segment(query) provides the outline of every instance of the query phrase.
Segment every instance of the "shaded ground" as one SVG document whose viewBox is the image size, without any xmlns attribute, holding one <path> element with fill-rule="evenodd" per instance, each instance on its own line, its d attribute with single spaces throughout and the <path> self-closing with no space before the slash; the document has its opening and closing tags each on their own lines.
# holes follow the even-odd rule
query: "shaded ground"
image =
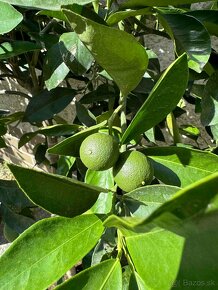
<svg viewBox="0 0 218 290">
<path fill-rule="evenodd" d="M 13 179 L 13 176 L 5 163 L 1 160 L 0 161 L 0 179 L 10 180 Z"/>
</svg>

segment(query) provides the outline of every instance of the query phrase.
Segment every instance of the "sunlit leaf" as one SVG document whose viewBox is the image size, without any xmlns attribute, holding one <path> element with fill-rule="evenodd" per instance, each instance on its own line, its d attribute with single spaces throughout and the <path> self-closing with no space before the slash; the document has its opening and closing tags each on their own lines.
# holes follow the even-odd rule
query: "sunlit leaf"
<svg viewBox="0 0 218 290">
<path fill-rule="evenodd" d="M 184 187 L 204 177 L 209 175 L 214 172 L 218 171 L 218 156 L 214 154 L 207 152 L 199 150 L 191 149 L 183 147 L 177 147 L 172 146 L 168 147 L 159 147 L 147 148 L 142 150 L 143 153 L 151 158 L 152 164 L 154 168 L 154 172 L 155 176 L 163 182 L 169 184 Z"/>
<path fill-rule="evenodd" d="M 138 188 L 133 191 L 128 193 L 123 196 L 123 201 L 126 206 L 129 210 L 132 216 L 143 218 L 150 215 L 153 211 L 159 207 L 165 202 L 173 196 L 180 188 L 175 186 L 163 185 L 149 185 L 147 186 Z"/>
<path fill-rule="evenodd" d="M 154 1 L 146 0 L 125 0 L 121 5 L 122 8 L 131 8 L 138 7 L 155 6 L 160 6 L 177 5 L 190 4 L 198 2 L 205 2 L 205 0 L 173 0 L 173 3 L 172 0 L 152 0 Z"/>
<path fill-rule="evenodd" d="M 218 191 L 218 186 L 217 188 L 218 180 L 218 173 L 214 173 L 196 182 L 191 184 L 183 189 L 179 190 L 172 198 L 167 201 L 161 206 L 158 208 L 149 216 L 141 223 L 144 224 L 148 223 L 158 217 L 164 213 L 172 213 L 178 217 L 182 219 L 186 219 L 192 217 L 200 212 L 205 210 L 212 202 L 213 198 L 217 197 Z"/>
<path fill-rule="evenodd" d="M 50 90 L 56 88 L 65 78 L 69 72 L 69 68 L 67 66 L 64 62 L 59 47 L 59 43 L 57 43 L 50 48 L 47 53 L 44 62 L 44 70 L 43 68 L 45 82 L 47 89 Z"/>
<path fill-rule="evenodd" d="M 97 242 L 103 231 L 102 221 L 93 215 L 83 215 L 72 219 L 60 217 L 55 217 L 39 221 L 22 234 L 13 243 L 0 259 L 0 279 L 1 289 L 7 290 L 10 289 L 45 289 L 60 278 L 69 269 L 91 250 Z"/>
<path fill-rule="evenodd" d="M 2 34 L 6 33 L 10 31 L 14 28 L 22 21 L 23 17 L 21 13 L 17 11 L 14 7 L 9 4 L 2 2 L 0 2 L 0 34 Z"/>
<path fill-rule="evenodd" d="M 79 152 L 80 146 L 84 139 L 90 135 L 96 132 L 101 128 L 106 125 L 107 122 L 105 121 L 99 124 L 83 130 L 80 132 L 68 138 L 67 138 L 59 143 L 48 149 L 48 153 L 55 154 L 70 156 L 78 157 L 79 156 Z"/>
<path fill-rule="evenodd" d="M 17 40 L 17 41 L 10 42 L 5 42 L 0 44 L 0 60 L 10 58 L 21 54 L 26 53 L 30 51 L 38 50 L 42 47 L 32 42 L 25 41 L 21 41 Z"/>
<path fill-rule="evenodd" d="M 158 81 L 152 90 L 149 96 L 141 107 L 138 111 L 134 118 L 124 133 L 121 140 L 122 143 L 126 143 L 158 124 L 161 121 L 174 109 L 184 93 L 187 85 L 188 77 L 187 56 L 184 54 L 181 56 L 171 64 Z M 175 83 L 175 77 L 178 80 Z"/>
<path fill-rule="evenodd" d="M 201 117 L 201 121 L 204 126 L 213 125 L 214 125 L 218 124 L 218 73 L 216 72 L 211 76 L 207 82 L 206 87 L 205 85 L 204 95 L 202 99 L 201 105 L 202 109 Z"/>
<path fill-rule="evenodd" d="M 57 136 L 70 135 L 78 131 L 80 127 L 79 125 L 73 124 L 72 125 L 68 124 L 58 124 L 50 126 L 40 128 L 37 130 L 33 132 L 29 132 L 22 135 L 19 141 L 19 145 L 18 143 L 19 148 L 26 144 L 28 142 L 37 135 L 40 134 L 46 136 Z"/>
<path fill-rule="evenodd" d="M 34 122 L 38 122 L 46 120 L 51 118 L 65 108 L 73 99 L 75 95 L 75 90 L 66 88 L 58 87 L 50 91 L 44 90 L 38 94 L 33 97 L 28 104 L 24 116 L 23 121 Z"/>
<path fill-rule="evenodd" d="M 70 4 L 77 3 L 81 5 L 84 5 L 89 3 L 93 1 L 89 0 L 49 0 L 45 0 L 47 1 L 41 0 L 3 0 L 2 2 L 8 3 L 14 5 L 27 7 L 31 7 L 43 9 L 56 10 L 60 10 L 61 6 Z"/>
<path fill-rule="evenodd" d="M 71 178 L 64 177 L 59 175 L 51 174 L 31 169 L 25 168 L 10 164 L 9 167 L 15 177 L 17 182 L 19 186 L 30 199 L 36 204 L 50 212 L 60 215 L 70 217 L 80 214 L 86 211 L 94 204 L 98 197 L 100 192 L 105 192 L 106 190 L 102 188 L 89 185 Z"/>
<path fill-rule="evenodd" d="M 171 289 L 172 284 L 176 277 L 179 269 L 182 253 L 184 242 L 184 238 L 181 237 L 171 232 L 162 229 L 158 229 L 144 234 L 126 237 L 126 242 L 129 254 L 133 262 L 137 272 L 140 276 L 144 282 L 146 289 L 150 289 L 165 290 Z"/>
<path fill-rule="evenodd" d="M 186 51 L 188 58 L 188 63 L 189 67 L 199 73 L 202 71 L 205 65 L 208 61 L 210 56 L 211 50 L 211 43 L 210 36 L 208 32 L 205 28 L 203 24 L 193 17 L 185 14 L 174 14 L 176 13 L 168 14 L 165 10 L 161 10 L 160 16 L 161 14 L 160 20 L 163 18 L 168 24 L 174 39 L 176 52 L 180 55 Z"/>
<path fill-rule="evenodd" d="M 110 259 L 96 265 L 81 272 L 75 276 L 59 286 L 54 289 L 67 290 L 73 289 L 78 290 L 84 289 L 83 290 L 97 289 L 106 290 L 106 289 L 115 290 L 122 289 L 122 275 L 121 266 L 119 260 Z"/>
<path fill-rule="evenodd" d="M 138 43 L 134 37 L 122 31 L 102 25 L 75 13 L 68 9 L 62 9 L 72 27 L 78 35 L 80 39 L 90 51 L 98 64 L 102 66 L 115 81 L 125 97 L 129 92 L 135 88 L 141 79 L 148 65 L 148 58 L 145 49 Z"/>
</svg>

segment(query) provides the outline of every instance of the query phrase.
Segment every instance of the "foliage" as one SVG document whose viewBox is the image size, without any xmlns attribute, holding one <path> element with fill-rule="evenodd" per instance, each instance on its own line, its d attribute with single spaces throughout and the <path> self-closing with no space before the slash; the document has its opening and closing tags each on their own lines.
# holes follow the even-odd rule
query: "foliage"
<svg viewBox="0 0 218 290">
<path fill-rule="evenodd" d="M 39 128 L 33 132 L 25 132 L 18 145 L 23 146 L 40 133 L 44 137 L 45 143 L 39 145 L 35 160 L 48 164 L 48 156 L 57 156 L 57 160 L 48 165 L 56 169 L 56 174 L 25 168 L 12 164 L 8 165 L 17 182 L 0 182 L 1 215 L 4 223 L 16 239 L 0 259 L 0 289 L 45 289 L 57 282 L 56 289 L 156 289 L 187 288 L 218 289 L 217 223 L 218 205 L 218 160 L 217 153 L 218 131 L 218 81 L 217 52 L 211 44 L 211 36 L 217 37 L 218 25 L 217 0 L 205 10 L 193 10 L 191 4 L 199 1 L 192 0 L 160 1 L 135 0 L 115 1 L 67 1 L 43 0 L 12 1 L 2 0 L 0 4 L 1 28 L 0 61 L 1 79 L 15 79 L 28 93 L 10 92 L 24 97 L 28 103 L 25 112 L 10 112 L 5 109 L 0 111 L 0 147 L 6 147 L 4 136 L 10 126 L 19 123 L 27 122 Z M 154 178 L 150 184 L 125 193 L 115 184 L 112 168 L 102 171 L 87 169 L 80 159 L 79 153 L 82 142 L 95 132 L 110 134 L 119 142 L 120 153 L 129 150 L 138 150 L 148 158 L 154 169 Z M 150 34 L 161 36 L 171 41 L 174 46 L 175 60 L 166 68 L 162 69 L 158 57 L 145 43 Z M 186 112 L 186 104 L 200 114 L 198 125 L 191 121 L 183 125 L 178 121 Z M 53 214 L 50 218 L 34 223 L 31 209 L 38 206 Z M 74 120 L 65 120 L 57 115 L 73 101 L 75 102 L 76 116 Z M 73 265 L 78 273 L 64 283 L 62 277 Z M 202 146 L 199 142 L 205 136 L 207 144 Z M 58 141 L 50 148 L 50 139 Z M 75 81 L 80 81 L 81 87 L 75 87 Z"/>
</svg>

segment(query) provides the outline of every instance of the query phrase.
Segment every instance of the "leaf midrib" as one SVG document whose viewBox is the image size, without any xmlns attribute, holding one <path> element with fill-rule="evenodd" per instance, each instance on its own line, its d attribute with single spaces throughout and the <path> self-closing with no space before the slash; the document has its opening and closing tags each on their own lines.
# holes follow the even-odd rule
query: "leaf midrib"
<svg viewBox="0 0 218 290">
<path fill-rule="evenodd" d="M 7 282 L 4 286 L 4 287 L 9 284 L 10 285 L 12 281 L 13 284 L 13 281 L 17 279 L 17 278 L 28 270 L 28 272 L 38 263 L 39 263 L 49 255 L 50 255 L 56 251 L 60 248 L 64 246 L 65 244 L 70 242 L 70 241 L 74 239 L 81 234 L 86 231 L 90 228 L 94 226 L 95 225 L 100 222 L 99 220 L 95 222 L 95 223 L 81 231 L 77 234 L 57 247 L 53 250 L 42 257 L 37 261 L 30 266 L 28 268 L 24 270 L 16 276 L 13 277 L 10 281 L 11 282 Z"/>
<path fill-rule="evenodd" d="M 103 290 L 104 288 L 104 287 L 109 279 L 111 275 L 114 270 L 114 269 L 118 262 L 118 260 L 116 260 L 113 266 L 107 275 L 102 285 L 99 289 L 99 290 Z"/>
</svg>

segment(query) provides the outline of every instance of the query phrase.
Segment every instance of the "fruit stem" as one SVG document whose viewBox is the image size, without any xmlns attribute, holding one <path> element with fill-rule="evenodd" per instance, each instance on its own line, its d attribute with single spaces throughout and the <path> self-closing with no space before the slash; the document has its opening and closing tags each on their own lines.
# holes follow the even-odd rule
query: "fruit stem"
<svg viewBox="0 0 218 290">
<path fill-rule="evenodd" d="M 121 91 L 120 96 L 119 104 L 122 106 L 120 115 L 121 131 L 122 135 L 124 133 L 127 127 L 126 114 L 126 99 L 127 97 L 121 94 L 123 93 Z M 126 144 L 123 144 L 120 151 L 122 152 L 126 151 Z"/>
<path fill-rule="evenodd" d="M 112 135 L 112 128 L 114 120 L 116 116 L 122 108 L 122 105 L 119 105 L 114 111 L 108 120 L 109 134 Z"/>
<path fill-rule="evenodd" d="M 124 254 L 133 273 L 135 273 L 136 269 L 135 271 L 135 267 L 130 255 L 129 254 L 128 249 L 126 243 L 125 237 L 122 235 L 120 235 L 122 248 Z M 118 233 L 120 232 L 118 229 Z"/>
<path fill-rule="evenodd" d="M 117 232 L 118 239 L 117 246 L 117 252 L 118 250 L 117 259 L 118 257 L 121 261 L 123 251 L 122 250 L 122 235 L 120 231 L 118 229 Z"/>
</svg>

